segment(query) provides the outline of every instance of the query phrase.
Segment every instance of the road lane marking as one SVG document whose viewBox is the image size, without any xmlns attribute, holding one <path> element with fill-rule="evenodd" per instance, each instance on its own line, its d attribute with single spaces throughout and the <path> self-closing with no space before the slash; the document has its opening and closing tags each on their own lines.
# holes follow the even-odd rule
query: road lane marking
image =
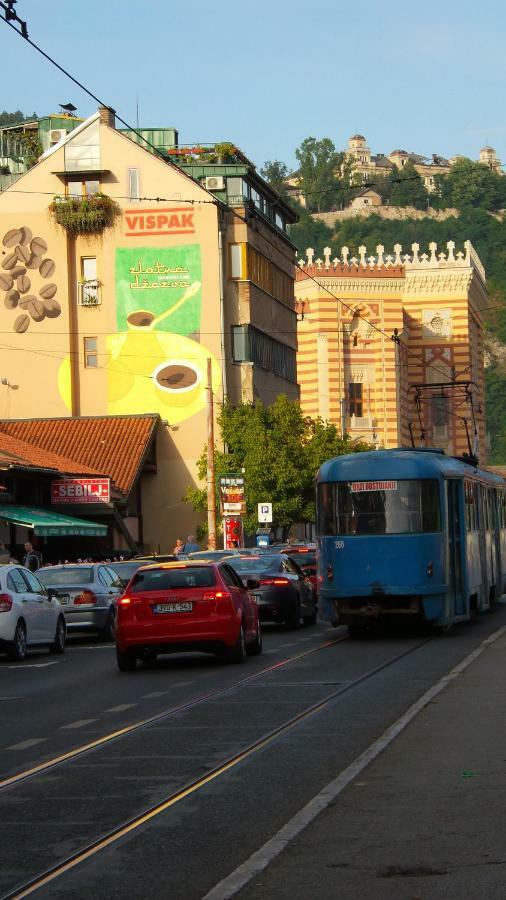
<svg viewBox="0 0 506 900">
<path fill-rule="evenodd" d="M 21 750 L 28 749 L 45 741 L 45 738 L 34 738 L 32 739 L 27 739 L 14 745 L 4 748 L 7 750 Z"/>
<path fill-rule="evenodd" d="M 53 661 L 49 662 L 41 663 L 19 664 L 11 665 L 6 668 L 17 670 L 20 669 L 24 669 L 43 668 L 59 664 L 59 661 Z"/>
<path fill-rule="evenodd" d="M 223 879 L 202 898 L 202 900 L 229 900 L 245 887 L 254 878 L 262 873 L 301 833 L 322 811 L 326 810 L 360 773 L 392 743 L 407 726 L 431 701 L 459 676 L 492 644 L 506 632 L 506 626 L 502 626 L 431 688 L 417 701 L 409 707 L 403 715 L 345 769 L 341 772 L 290 819 L 277 833 L 230 874 Z"/>
<path fill-rule="evenodd" d="M 91 718 L 87 719 L 84 719 L 73 722 L 60 727 L 60 730 L 64 730 L 77 729 L 84 727 L 94 722 L 96 722 L 99 720 L 96 718 Z"/>
<path fill-rule="evenodd" d="M 348 639 L 345 634 L 287 659 L 276 662 L 238 681 L 219 689 L 210 691 L 195 698 L 131 724 L 125 726 L 66 752 L 15 774 L 0 781 L 0 791 L 5 789 L 53 768 L 102 746 L 183 711 L 194 707 L 215 697 L 249 683 L 255 680 L 322 650 L 331 648 Z M 169 691 L 155 693 L 169 693 Z"/>
<path fill-rule="evenodd" d="M 114 707 L 104 710 L 107 712 L 123 712 L 138 705 L 135 703 L 127 703 L 123 704 L 120 704 Z M 94 721 L 93 719 L 88 721 Z"/>
<path fill-rule="evenodd" d="M 158 698 L 165 695 L 166 694 L 170 692 L 168 691 L 155 691 L 142 695 L 142 699 L 145 699 Z"/>
</svg>

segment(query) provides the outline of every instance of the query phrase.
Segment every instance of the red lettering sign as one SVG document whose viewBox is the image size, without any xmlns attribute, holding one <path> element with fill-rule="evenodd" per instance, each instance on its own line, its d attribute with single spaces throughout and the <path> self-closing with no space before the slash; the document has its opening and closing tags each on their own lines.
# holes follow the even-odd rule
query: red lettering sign
<svg viewBox="0 0 506 900">
<path fill-rule="evenodd" d="M 51 484 L 51 504 L 71 504 L 110 503 L 110 478 L 91 478 L 89 479 L 69 479 L 54 481 Z"/>
<path fill-rule="evenodd" d="M 195 234 L 194 211 L 191 207 L 173 207 L 175 208 L 125 210 L 125 236 L 138 236 L 191 234 Z"/>
</svg>

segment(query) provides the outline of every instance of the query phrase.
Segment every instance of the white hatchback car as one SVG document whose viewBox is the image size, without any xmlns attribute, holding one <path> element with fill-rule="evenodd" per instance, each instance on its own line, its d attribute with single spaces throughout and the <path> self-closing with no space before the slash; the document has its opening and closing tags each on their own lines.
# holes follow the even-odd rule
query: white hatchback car
<svg viewBox="0 0 506 900">
<path fill-rule="evenodd" d="M 6 653 L 11 660 L 22 661 L 30 647 L 47 646 L 51 653 L 64 653 L 66 637 L 66 627 L 61 605 L 51 591 L 44 586 L 34 573 L 19 565 L 10 564 L 0 566 L 0 652 Z"/>
</svg>

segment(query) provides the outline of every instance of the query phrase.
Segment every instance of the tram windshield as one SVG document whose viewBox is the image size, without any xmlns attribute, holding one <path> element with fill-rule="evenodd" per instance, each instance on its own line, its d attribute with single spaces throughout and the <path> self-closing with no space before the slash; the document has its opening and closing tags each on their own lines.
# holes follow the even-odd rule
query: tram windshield
<svg viewBox="0 0 506 900">
<path fill-rule="evenodd" d="M 441 530 L 438 485 L 437 480 L 391 480 L 387 481 L 321 483 L 318 487 L 318 532 L 320 536 L 341 534 L 350 535 L 381 534 L 400 534 L 437 532 Z"/>
</svg>

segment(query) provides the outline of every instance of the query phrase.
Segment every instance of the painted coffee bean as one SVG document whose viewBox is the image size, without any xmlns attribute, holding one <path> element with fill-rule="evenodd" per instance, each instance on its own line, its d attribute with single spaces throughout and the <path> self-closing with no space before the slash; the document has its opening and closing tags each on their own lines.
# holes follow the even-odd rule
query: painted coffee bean
<svg viewBox="0 0 506 900">
<path fill-rule="evenodd" d="M 19 243 L 26 245 L 28 245 L 32 239 L 32 231 L 28 227 L 24 226 L 20 228 L 21 235 Z"/>
<path fill-rule="evenodd" d="M 30 244 L 30 248 L 33 254 L 42 256 L 47 250 L 48 246 L 44 239 L 38 237 L 34 237 Z"/>
<path fill-rule="evenodd" d="M 58 317 L 61 313 L 61 306 L 56 300 L 52 299 L 45 299 L 43 302 L 43 306 L 45 314 L 48 318 L 54 318 Z"/>
<path fill-rule="evenodd" d="M 4 300 L 4 304 L 7 309 L 12 309 L 17 308 L 20 297 L 19 291 L 12 289 L 5 294 Z"/>
<path fill-rule="evenodd" d="M 31 286 L 31 282 L 27 275 L 21 275 L 17 280 L 16 285 L 17 283 L 17 288 L 19 292 L 25 294 L 29 290 Z"/>
<path fill-rule="evenodd" d="M 22 229 L 10 229 L 5 235 L 3 239 L 3 245 L 7 247 L 13 247 L 21 241 L 22 235 Z"/>
<path fill-rule="evenodd" d="M 16 247 L 15 252 L 18 260 L 26 263 L 30 260 L 31 254 L 29 248 L 23 245 L 19 244 Z"/>
<path fill-rule="evenodd" d="M 38 255 L 32 254 L 30 258 L 26 264 L 27 268 L 32 269 L 38 269 L 42 261 L 42 256 Z"/>
<path fill-rule="evenodd" d="M 43 286 L 39 291 L 40 296 L 45 299 L 49 299 L 53 298 L 57 291 L 57 285 L 53 283 L 48 284 Z"/>
<path fill-rule="evenodd" d="M 33 320 L 38 322 L 44 320 L 45 314 L 43 304 L 41 300 L 32 295 L 27 295 L 19 304 L 20 308 L 28 312 Z"/>
<path fill-rule="evenodd" d="M 4 258 L 2 262 L 2 268 L 9 270 L 13 268 L 18 263 L 18 258 L 15 251 Z"/>
<path fill-rule="evenodd" d="M 28 329 L 30 322 L 30 316 L 26 314 L 19 315 L 16 319 L 14 323 L 14 331 L 18 333 L 24 333 Z"/>
<path fill-rule="evenodd" d="M 42 259 L 39 269 L 40 275 L 44 278 L 48 278 L 52 276 L 55 270 L 55 265 L 54 261 L 48 258 Z"/>
<path fill-rule="evenodd" d="M 26 272 L 26 268 L 23 266 L 15 266 L 13 269 L 9 270 L 9 275 L 14 279 L 18 278 L 20 276 L 24 275 Z"/>
<path fill-rule="evenodd" d="M 13 279 L 10 275 L 4 274 L 0 274 L 0 289 L 5 290 L 10 290 L 13 285 Z"/>
</svg>

